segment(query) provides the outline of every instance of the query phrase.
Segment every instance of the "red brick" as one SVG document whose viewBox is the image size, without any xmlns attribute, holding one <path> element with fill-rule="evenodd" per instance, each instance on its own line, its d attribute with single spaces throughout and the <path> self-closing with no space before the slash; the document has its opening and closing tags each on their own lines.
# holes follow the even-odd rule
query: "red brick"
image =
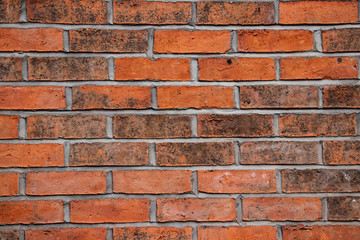
<svg viewBox="0 0 360 240">
<path fill-rule="evenodd" d="M 133 227 L 131 228 L 114 228 L 113 231 L 114 239 L 124 240 L 129 239 L 134 239 L 153 240 L 166 239 L 192 240 L 192 228 L 190 227 L 181 228 L 167 227 Z"/>
<path fill-rule="evenodd" d="M 273 136 L 273 123 L 272 125 L 273 117 L 270 115 L 225 115 L 206 114 L 202 115 L 198 115 L 198 133 L 200 137 L 256 137 Z"/>
<path fill-rule="evenodd" d="M 324 143 L 323 141 L 324 161 L 325 163 L 331 165 L 341 164 L 342 165 L 353 165 L 360 164 L 360 141 L 325 141 Z"/>
<path fill-rule="evenodd" d="M 70 158 L 70 166 L 113 166 L 124 166 L 128 165 L 130 166 L 145 165 L 149 164 L 149 143 L 77 143 L 71 145 Z"/>
<path fill-rule="evenodd" d="M 61 195 L 84 194 L 100 194 L 105 192 L 106 188 L 106 184 L 105 180 L 106 174 L 105 172 L 96 171 L 90 172 L 84 172 L 75 171 L 71 172 L 32 172 L 26 174 L 26 195 Z"/>
<path fill-rule="evenodd" d="M 289 52 L 308 51 L 313 49 L 313 32 L 306 30 L 239 30 L 238 33 L 238 51 L 241 52 Z"/>
<path fill-rule="evenodd" d="M 157 87 L 157 101 L 159 109 L 184 108 L 194 108 L 198 109 L 211 108 L 230 108 L 234 107 L 234 103 L 233 94 L 234 88 L 230 87 L 212 86 L 203 86 L 199 87 L 185 86 L 169 86 L 165 87 Z"/>
<path fill-rule="evenodd" d="M 2 0 L 0 3 L 0 12 L 2 13 L 0 16 L 0 22 L 3 23 L 15 23 L 19 22 L 19 20 L 21 9 L 21 0 Z"/>
<path fill-rule="evenodd" d="M 241 164 L 293 164 L 319 164 L 319 144 L 316 142 L 309 142 L 277 141 L 272 142 L 246 142 L 241 145 Z"/>
<path fill-rule="evenodd" d="M 107 229 L 103 228 L 64 228 L 58 229 L 55 228 L 51 229 L 33 229 L 25 231 L 25 236 L 26 240 L 56 240 L 63 239 L 90 240 L 106 240 L 106 235 Z"/>
<path fill-rule="evenodd" d="M 90 199 L 92 200 L 87 200 L 71 201 L 70 203 L 71 223 L 114 223 L 137 222 L 144 222 L 149 221 L 149 199 Z"/>
<path fill-rule="evenodd" d="M 318 105 L 318 91 L 317 87 L 307 86 L 241 86 L 240 89 L 240 107 L 249 109 L 254 108 L 316 108 Z"/>
<path fill-rule="evenodd" d="M 328 240 L 351 239 L 357 239 L 360 233 L 360 226 L 349 226 L 343 225 L 331 226 L 305 226 L 302 225 L 298 226 L 289 226 L 283 227 L 282 231 L 283 239 L 286 240 L 300 240 L 304 239 L 309 240 Z"/>
<path fill-rule="evenodd" d="M 75 138 L 106 138 L 106 116 L 86 115 L 37 115 L 35 116 L 31 116 L 27 118 L 27 139 L 38 139 Z"/>
<path fill-rule="evenodd" d="M 357 60 L 353 58 L 343 57 L 325 57 L 323 58 L 288 58 L 280 60 L 280 64 L 281 70 L 280 79 L 286 80 L 305 79 L 303 80 L 312 79 L 346 79 L 357 78 L 358 73 L 358 69 Z"/>
<path fill-rule="evenodd" d="M 271 193 L 276 192 L 276 186 L 275 177 L 276 173 L 275 170 L 237 170 L 239 171 L 231 170 L 214 170 L 210 171 L 198 171 L 198 187 L 200 192 L 213 193 Z"/>
<path fill-rule="evenodd" d="M 18 131 L 19 117 L 17 116 L 12 116 L 0 115 L 0 139 L 11 139 L 18 138 Z"/>
<path fill-rule="evenodd" d="M 19 174 L 17 173 L 0 173 L 0 196 L 10 196 L 15 195 L 19 193 Z"/>
<path fill-rule="evenodd" d="M 356 118 L 355 114 L 286 114 L 279 117 L 279 128 L 280 136 L 293 137 L 299 137 L 334 136 L 352 136 L 356 134 Z"/>
<path fill-rule="evenodd" d="M 32 51 L 43 52 L 49 51 L 54 52 L 63 50 L 63 32 L 61 29 L 43 28 L 20 29 L 0 28 L 0 51 L 26 51 L 24 52 Z"/>
<path fill-rule="evenodd" d="M 143 58 L 120 58 L 115 60 L 115 80 L 154 80 L 177 81 L 184 81 L 191 80 L 190 65 L 189 59 L 158 59 L 154 60 Z"/>
<path fill-rule="evenodd" d="M 4 86 L 0 88 L 0 109 L 7 109 L 11 110 L 13 109 L 17 110 L 36 109 L 61 109 L 66 107 L 65 96 L 65 87 L 52 87 L 48 86 L 32 87 L 16 87 Z"/>
<path fill-rule="evenodd" d="M 192 31 L 170 30 L 161 30 L 155 31 L 154 42 L 154 52 L 161 53 L 224 53 L 230 50 L 230 31 Z"/>
<path fill-rule="evenodd" d="M 103 24 L 107 23 L 107 3 L 103 1 L 89 0 L 74 1 L 70 0 L 59 0 L 55 1 L 49 0 L 27 0 L 27 14 L 29 22 L 52 23 L 82 24 Z"/>
<path fill-rule="evenodd" d="M 186 24 L 190 23 L 191 15 L 191 2 L 155 2 L 133 1 L 114 1 L 114 24 L 140 24 L 153 25 L 172 24 Z"/>
<path fill-rule="evenodd" d="M 126 86 L 81 86 L 77 87 L 73 87 L 72 93 L 73 109 L 116 109 L 147 109 L 151 107 L 151 92 L 150 87 Z"/>
<path fill-rule="evenodd" d="M 356 1 L 350 1 L 346 2 L 342 1 L 312 1 L 311 0 L 307 1 L 280 2 L 279 9 L 280 14 L 279 19 L 279 24 L 331 24 L 350 23 L 354 23 L 358 21 L 358 10 Z"/>
<path fill-rule="evenodd" d="M 0 230 L 0 239 L 5 240 L 19 240 L 20 238 L 20 231 L 16 230 Z"/>
<path fill-rule="evenodd" d="M 234 199 L 219 198 L 213 199 L 210 198 L 204 199 L 187 198 L 181 199 L 168 198 L 164 199 L 157 199 L 157 219 L 159 222 L 180 221 L 195 221 L 199 222 L 214 221 L 234 221 L 236 218 L 235 203 Z"/>
<path fill-rule="evenodd" d="M 337 29 L 325 31 L 322 32 L 323 46 L 323 51 L 326 52 L 356 52 L 360 51 L 360 30 L 359 28 L 355 29 L 352 28 L 348 29 Z"/>
<path fill-rule="evenodd" d="M 269 2 L 260 3 L 262 2 L 197 2 L 197 24 L 202 25 L 268 25 L 274 23 L 274 5 Z"/>
<path fill-rule="evenodd" d="M 243 220 L 248 221 L 256 221 L 260 220 L 269 221 L 316 221 L 321 219 L 321 200 L 318 198 L 281 198 L 277 197 L 275 198 L 249 198 L 243 199 Z"/>
<path fill-rule="evenodd" d="M 241 240 L 258 240 L 262 239 L 271 240 L 277 240 L 277 231 L 276 227 L 266 226 L 251 226 L 241 227 L 235 226 L 231 227 L 203 226 L 199 226 L 198 229 L 198 239 L 201 240 L 211 240 L 209 239 L 226 240 L 234 239 Z"/>
<path fill-rule="evenodd" d="M 118 115 L 114 117 L 114 137 L 117 138 L 182 138 L 191 137 L 190 121 L 191 117 L 186 115 Z"/>
<path fill-rule="evenodd" d="M 73 30 L 69 31 L 70 41 L 70 51 L 73 52 L 139 52 L 146 52 L 147 48 L 147 31 L 143 30 L 135 31 L 137 30 L 118 30 L 96 29 L 80 29 L 78 30 Z"/>
<path fill-rule="evenodd" d="M 328 208 L 329 212 L 328 215 L 329 220 L 334 221 L 356 221 L 360 219 L 360 197 L 330 197 L 327 199 L 328 203 Z"/>
<path fill-rule="evenodd" d="M 327 108 L 360 108 L 360 86 L 327 86 L 329 87 L 324 87 L 324 107 Z"/>
<path fill-rule="evenodd" d="M 0 144 L 0 167 L 49 167 L 64 166 L 64 153 L 62 144 Z"/>
<path fill-rule="evenodd" d="M 360 192 L 360 170 L 355 170 L 347 169 L 349 170 L 326 169 L 307 169 L 303 170 L 293 169 L 289 169 L 285 170 L 282 170 L 282 180 L 283 192 L 289 193 L 304 192 Z"/>
<path fill-rule="evenodd" d="M 16 201 L 0 202 L 0 224 L 40 224 L 59 223 L 63 222 L 63 202 L 60 200 L 53 200 L 49 201 L 43 200 L 37 201 Z"/>
<path fill-rule="evenodd" d="M 154 170 L 150 171 L 117 171 L 113 172 L 113 191 L 117 193 L 136 194 L 178 194 L 190 192 L 192 190 L 191 181 L 191 171 L 181 171 Z"/>
<path fill-rule="evenodd" d="M 22 58 L 7 58 L 1 57 L 0 60 L 0 81 L 21 81 L 22 79 L 22 72 L 21 74 L 22 68 Z"/>
<path fill-rule="evenodd" d="M 234 147 L 232 142 L 214 143 L 216 142 L 207 142 L 205 143 L 157 143 L 156 148 L 157 164 L 161 166 L 184 166 L 207 165 L 230 165 L 234 163 Z"/>
<path fill-rule="evenodd" d="M 240 58 L 236 59 L 216 58 L 212 58 L 208 59 L 199 59 L 199 81 L 239 81 L 262 80 L 275 80 L 275 63 L 274 59 L 266 58 Z"/>
<path fill-rule="evenodd" d="M 42 81 L 59 81 L 82 80 L 104 80 L 108 79 L 107 62 L 105 58 L 100 58 L 66 57 L 62 58 L 46 57 L 29 57 L 28 62 L 29 80 Z"/>
</svg>

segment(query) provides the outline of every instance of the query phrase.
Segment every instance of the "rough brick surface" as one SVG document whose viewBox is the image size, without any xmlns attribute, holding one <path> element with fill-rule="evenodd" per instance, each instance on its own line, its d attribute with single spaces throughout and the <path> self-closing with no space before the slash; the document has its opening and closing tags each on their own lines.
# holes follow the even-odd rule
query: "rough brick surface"
<svg viewBox="0 0 360 240">
<path fill-rule="evenodd" d="M 95 240 L 105 240 L 106 238 L 106 229 L 104 228 L 67 228 L 59 229 L 53 228 L 55 229 L 36 229 L 26 230 L 25 235 L 26 239 L 33 240 L 49 240 L 64 239 Z"/>
<path fill-rule="evenodd" d="M 13 240 L 19 240 L 20 235 L 20 231 L 14 230 L 0 230 L 0 239 Z"/>
<path fill-rule="evenodd" d="M 19 22 L 19 20 L 21 9 L 21 0 L 2 0 L 0 3 L 0 12 L 2 13 L 0 17 L 0 22 L 3 23 L 14 23 Z"/>
<path fill-rule="evenodd" d="M 0 196 L 8 196 L 15 195 L 19 193 L 19 174 L 17 173 L 1 173 L 0 176 Z"/>
<path fill-rule="evenodd" d="M 360 232 L 360 227 L 358 226 L 341 225 L 335 226 L 305 226 L 299 225 L 301 226 L 286 226 L 282 231 L 284 240 L 305 239 L 313 240 L 317 239 L 336 240 L 340 237 L 344 239 L 356 239 Z"/>
<path fill-rule="evenodd" d="M 213 238 L 221 240 L 233 239 L 246 240 L 256 240 L 261 239 L 276 240 L 277 238 L 276 231 L 276 227 L 264 226 L 258 226 L 236 227 L 214 227 L 206 226 L 204 227 L 198 227 L 198 239 L 201 240 L 213 239 Z"/>
<path fill-rule="evenodd" d="M 324 107 L 329 108 L 360 108 L 360 86 L 330 86 L 324 88 Z"/>
<path fill-rule="evenodd" d="M 0 77 L 1 81 L 21 81 L 22 79 L 22 72 L 21 74 L 22 68 L 22 58 L 0 58 Z"/>
<path fill-rule="evenodd" d="M 330 197 L 329 199 L 328 197 L 329 218 L 330 220 L 335 221 L 339 220 L 340 221 L 357 221 L 360 217 L 360 197 Z"/>
<path fill-rule="evenodd" d="M 326 52 L 356 52 L 360 51 L 360 46 L 359 42 L 360 38 L 359 37 L 360 31 L 359 27 L 354 29 L 340 29 L 324 31 L 322 35 L 323 39 L 323 51 Z"/>
<path fill-rule="evenodd" d="M 324 161 L 326 164 L 333 165 L 339 164 L 342 165 L 360 164 L 360 141 L 326 141 L 323 143 L 324 149 Z"/>
<path fill-rule="evenodd" d="M 127 239 L 135 239 L 137 238 L 149 240 L 155 240 L 160 238 L 167 239 L 171 239 L 192 240 L 192 228 L 190 227 L 183 228 L 163 227 L 134 227 L 132 228 L 115 228 L 113 233 L 114 239 L 124 240 Z"/>
<path fill-rule="evenodd" d="M 18 138 L 18 131 L 19 117 L 17 116 L 12 116 L 0 115 L 0 139 L 11 139 Z"/>
</svg>

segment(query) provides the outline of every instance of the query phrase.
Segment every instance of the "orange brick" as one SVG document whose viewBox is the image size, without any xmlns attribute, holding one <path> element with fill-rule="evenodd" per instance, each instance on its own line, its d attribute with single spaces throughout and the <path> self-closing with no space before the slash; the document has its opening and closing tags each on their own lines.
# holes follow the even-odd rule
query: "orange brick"
<svg viewBox="0 0 360 240">
<path fill-rule="evenodd" d="M 238 33 L 238 51 L 241 52 L 289 52 L 308 51 L 313 49 L 313 32 L 306 30 L 239 30 Z"/>
<path fill-rule="evenodd" d="M 61 29 L 43 28 L 20 29 L 0 28 L 0 51 L 23 51 L 27 52 L 32 51 L 43 52 L 50 51 L 55 52 L 63 50 L 63 32 Z"/>
<path fill-rule="evenodd" d="M 261 239 L 272 240 L 277 240 L 277 231 L 276 227 L 264 226 L 253 226 L 239 227 L 237 226 L 229 227 L 199 226 L 198 229 L 198 239 L 201 240 L 217 239 L 218 240 L 228 240 L 232 239 L 243 240 L 257 240 Z"/>
<path fill-rule="evenodd" d="M 90 240 L 106 240 L 106 235 L 107 229 L 103 228 L 62 228 L 60 229 L 55 228 L 51 229 L 33 229 L 25 231 L 25 236 L 26 240 L 56 240 L 63 239 Z"/>
<path fill-rule="evenodd" d="M 149 221 L 149 205 L 150 203 L 148 199 L 90 199 L 92 200 L 87 200 L 71 201 L 70 203 L 71 223 L 113 223 L 136 222 L 145 222 Z"/>
<path fill-rule="evenodd" d="M 323 51 L 326 52 L 356 52 L 360 51 L 360 46 L 359 42 L 360 40 L 359 33 L 360 35 L 360 30 L 359 28 L 353 29 L 355 28 L 351 28 L 347 29 L 337 29 L 325 31 L 322 32 L 323 46 Z"/>
<path fill-rule="evenodd" d="M 5 86 L 0 88 L 0 109 L 25 109 L 61 109 L 66 107 L 65 96 L 65 87 L 50 87 L 46 86 L 36 87 L 15 87 Z"/>
<path fill-rule="evenodd" d="M 276 192 L 276 188 L 275 177 L 276 173 L 275 170 L 241 170 L 237 171 L 233 170 L 214 170 L 210 171 L 198 171 L 198 177 L 199 191 L 209 193 L 271 193 Z"/>
<path fill-rule="evenodd" d="M 15 23 L 19 22 L 19 19 L 21 11 L 21 0 L 2 0 L 0 4 L 0 12 L 2 13 L 0 16 L 0 22 L 3 23 Z"/>
<path fill-rule="evenodd" d="M 192 31 L 170 30 L 161 30 L 155 31 L 154 42 L 154 52 L 161 53 L 224 53 L 230 50 L 230 31 Z"/>
<path fill-rule="evenodd" d="M 191 80 L 190 65 L 189 59 L 158 59 L 154 60 L 143 58 L 120 58 L 115 60 L 115 80 L 154 80 L 177 81 L 184 81 Z"/>
<path fill-rule="evenodd" d="M 324 141 L 323 144 L 324 157 L 324 161 L 326 164 L 333 165 L 339 164 L 340 165 L 353 165 L 360 164 L 360 141 Z"/>
<path fill-rule="evenodd" d="M 17 116 L 10 116 L 0 115 L 0 139 L 11 139 L 18 138 L 18 131 L 19 117 Z"/>
<path fill-rule="evenodd" d="M 274 59 L 258 58 L 241 58 L 235 59 L 213 58 L 208 59 L 199 59 L 199 81 L 239 81 L 262 80 L 275 80 L 275 63 Z"/>
<path fill-rule="evenodd" d="M 71 172 L 32 172 L 26 174 L 26 195 L 60 195 L 83 194 L 100 194 L 105 192 L 106 188 L 106 184 L 105 180 L 106 174 L 105 172 L 96 171 L 90 172 L 82 172 L 75 171 Z"/>
<path fill-rule="evenodd" d="M 157 87 L 157 101 L 159 109 L 184 108 L 194 108 L 198 109 L 211 108 L 230 108 L 234 107 L 233 93 L 234 89 L 231 87 L 209 86 L 194 87 L 188 86 L 171 86 L 167 87 Z"/>
<path fill-rule="evenodd" d="M 360 233 L 360 226 L 339 225 L 335 226 L 306 226 L 301 225 L 297 226 L 289 226 L 283 227 L 282 231 L 283 239 L 286 240 L 304 239 L 311 240 L 328 240 L 351 239 L 357 239 Z"/>
<path fill-rule="evenodd" d="M 10 58 L 0 57 L 0 81 L 21 81 L 22 79 L 22 72 L 21 74 L 22 68 L 22 58 Z"/>
<path fill-rule="evenodd" d="M 165 227 L 133 227 L 131 228 L 114 228 L 113 231 L 114 239 L 136 239 L 140 237 L 145 240 L 152 240 L 167 239 L 192 240 L 192 228 L 190 227 L 181 228 Z"/>
<path fill-rule="evenodd" d="M 117 171 L 113 172 L 113 191 L 117 193 L 136 194 L 178 194 L 190 192 L 192 190 L 191 181 L 191 171 L 177 171 L 157 170 L 147 171 Z"/>
<path fill-rule="evenodd" d="M 195 221 L 199 222 L 214 221 L 234 221 L 236 218 L 235 203 L 234 199 L 219 198 L 213 199 L 209 198 L 203 199 L 188 198 L 182 199 L 167 198 L 165 199 L 157 199 L 157 219 L 159 222 L 184 221 Z"/>
<path fill-rule="evenodd" d="M 15 195 L 19 193 L 19 174 L 17 173 L 0 173 L 0 196 L 10 196 Z"/>
</svg>

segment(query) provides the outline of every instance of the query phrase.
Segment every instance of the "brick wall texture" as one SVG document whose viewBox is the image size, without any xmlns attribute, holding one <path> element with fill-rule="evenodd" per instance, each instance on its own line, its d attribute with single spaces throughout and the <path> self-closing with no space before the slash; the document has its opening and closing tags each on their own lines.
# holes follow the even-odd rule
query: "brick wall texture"
<svg viewBox="0 0 360 240">
<path fill-rule="evenodd" d="M 355 0 L 237 0 L 230 1 L 174 0 L 129 1 L 125 0 L 0 0 L 0 240 L 7 240 L 232 240 L 360 240 L 360 37 L 359 2 Z"/>
</svg>

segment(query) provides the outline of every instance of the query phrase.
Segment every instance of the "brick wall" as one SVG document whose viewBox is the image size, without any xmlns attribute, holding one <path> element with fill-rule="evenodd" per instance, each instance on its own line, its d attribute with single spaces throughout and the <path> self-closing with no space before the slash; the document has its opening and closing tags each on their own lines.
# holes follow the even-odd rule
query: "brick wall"
<svg viewBox="0 0 360 240">
<path fill-rule="evenodd" d="M 34 0 L 0 0 L 0 240 L 44 240 L 67 239 L 90 240 L 130 239 L 269 240 L 307 239 L 314 240 L 358 239 L 360 234 L 360 93 L 359 74 L 360 40 L 359 9 L 357 1 L 284 1 L 272 0 L 220 2 L 198 1 Z"/>
</svg>

